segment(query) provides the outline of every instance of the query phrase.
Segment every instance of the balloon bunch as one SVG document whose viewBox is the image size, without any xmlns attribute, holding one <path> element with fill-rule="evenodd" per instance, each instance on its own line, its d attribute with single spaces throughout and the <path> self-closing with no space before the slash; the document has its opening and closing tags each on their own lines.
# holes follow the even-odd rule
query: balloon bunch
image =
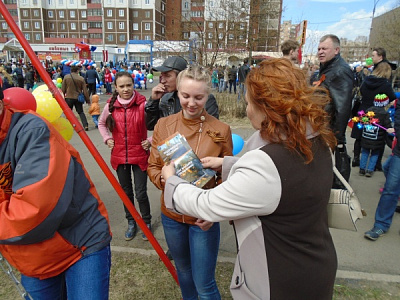
<svg viewBox="0 0 400 300">
<path fill-rule="evenodd" d="M 55 84 L 57 88 L 61 88 L 62 86 L 62 78 L 57 78 Z"/>
<path fill-rule="evenodd" d="M 358 116 L 353 117 L 352 120 L 355 123 L 357 123 L 357 127 L 360 129 L 361 129 L 365 126 L 366 128 L 371 129 L 371 127 L 376 126 L 381 128 L 385 130 L 385 131 L 388 129 L 378 124 L 379 123 L 379 119 L 377 118 L 373 118 L 375 117 L 375 113 L 373 111 L 369 111 L 366 113 L 362 110 L 358 112 Z"/>
<path fill-rule="evenodd" d="M 73 127 L 67 119 L 61 116 L 63 111 L 47 86 L 48 85 L 39 85 L 32 93 L 22 88 L 14 87 L 4 90 L 4 105 L 19 110 L 32 110 L 51 123 L 62 136 L 62 137 L 68 141 L 73 137 Z M 61 84 L 57 78 L 57 83 Z"/>
<path fill-rule="evenodd" d="M 149 81 L 149 83 L 153 83 L 153 74 L 149 73 L 148 75 L 147 73 L 147 78 Z"/>
</svg>

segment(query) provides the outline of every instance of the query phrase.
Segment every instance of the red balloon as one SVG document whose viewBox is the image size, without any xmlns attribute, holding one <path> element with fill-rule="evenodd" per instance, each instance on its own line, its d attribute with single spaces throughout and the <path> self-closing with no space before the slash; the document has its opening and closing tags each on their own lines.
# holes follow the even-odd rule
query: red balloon
<svg viewBox="0 0 400 300">
<path fill-rule="evenodd" d="M 3 91 L 4 95 L 4 105 L 7 106 L 20 110 L 31 110 L 36 111 L 37 104 L 35 98 L 32 94 L 32 93 L 25 89 L 18 87 L 13 87 L 7 89 Z"/>
</svg>

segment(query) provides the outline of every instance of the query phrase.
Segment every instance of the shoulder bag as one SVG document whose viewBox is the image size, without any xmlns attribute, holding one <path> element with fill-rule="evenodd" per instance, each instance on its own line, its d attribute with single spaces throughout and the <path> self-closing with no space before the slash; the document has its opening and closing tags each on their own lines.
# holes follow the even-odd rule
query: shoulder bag
<svg viewBox="0 0 400 300">
<path fill-rule="evenodd" d="M 340 173 L 334 165 L 333 169 L 334 173 L 337 177 L 342 183 L 345 188 L 343 189 L 331 189 L 330 197 L 328 205 L 328 223 L 329 227 L 339 229 L 343 229 L 348 230 L 357 231 L 356 222 L 358 219 L 362 219 L 366 214 L 364 210 L 362 209 L 358 198 L 353 190 L 349 184 Z"/>
<path fill-rule="evenodd" d="M 85 103 L 85 97 L 83 93 L 78 91 L 77 86 L 73 78 L 72 74 L 70 74 L 74 84 L 77 92 L 79 93 L 78 97 L 78 101 L 81 103 Z"/>
</svg>

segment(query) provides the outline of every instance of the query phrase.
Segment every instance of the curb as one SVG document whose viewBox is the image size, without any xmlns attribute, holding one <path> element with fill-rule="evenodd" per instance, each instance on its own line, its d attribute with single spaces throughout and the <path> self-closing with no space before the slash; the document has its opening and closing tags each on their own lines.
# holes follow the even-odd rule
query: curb
<svg viewBox="0 0 400 300">
<path fill-rule="evenodd" d="M 336 278 L 345 279 L 363 280 L 380 282 L 395 283 L 400 283 L 400 275 L 396 275 L 373 273 L 359 272 L 355 271 L 337 270 Z M 127 253 L 134 253 L 149 256 L 159 256 L 155 250 L 149 250 L 138 248 L 132 248 L 117 246 L 111 246 L 111 250 L 114 252 Z M 234 265 L 236 258 L 226 257 L 222 256 L 218 256 L 217 262 L 232 263 Z"/>
</svg>

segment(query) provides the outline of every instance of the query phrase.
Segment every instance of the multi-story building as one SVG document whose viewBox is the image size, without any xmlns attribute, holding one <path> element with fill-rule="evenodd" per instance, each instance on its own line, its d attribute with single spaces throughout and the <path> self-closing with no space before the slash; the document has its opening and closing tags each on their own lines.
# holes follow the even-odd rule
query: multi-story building
<svg viewBox="0 0 400 300">
<path fill-rule="evenodd" d="M 101 49 L 109 51 L 109 59 L 114 60 L 142 61 L 147 62 L 152 60 L 154 41 L 165 41 L 165 46 L 159 44 L 157 48 L 171 52 L 189 48 L 202 50 L 199 58 L 202 62 L 209 55 L 215 55 L 219 52 L 232 53 L 258 51 L 277 51 L 279 46 L 279 33 L 282 4 L 282 0 L 117 0 L 3 0 L 8 10 L 35 52 L 41 57 L 50 57 L 58 59 L 77 59 L 78 55 L 75 51 L 75 43 L 83 42 L 97 47 L 98 51 L 93 52 L 93 60 L 103 61 Z M 0 14 L 0 47 L 8 43 L 5 49 L 17 56 L 19 45 L 13 41 L 13 48 L 10 42 L 15 36 Z M 184 46 L 179 48 L 176 43 L 170 43 L 166 41 L 181 41 Z"/>
<path fill-rule="evenodd" d="M 296 40 L 296 26 L 300 25 L 298 24 L 292 24 L 292 21 L 283 21 L 281 25 L 280 32 L 280 46 L 284 41 L 289 40 Z"/>
<path fill-rule="evenodd" d="M 344 38 L 340 39 L 340 53 L 343 58 L 349 63 L 352 63 L 360 61 L 363 62 L 368 57 L 369 49 L 369 45 L 368 40 L 366 36 L 359 36 L 353 41 L 346 38 Z"/>
</svg>

